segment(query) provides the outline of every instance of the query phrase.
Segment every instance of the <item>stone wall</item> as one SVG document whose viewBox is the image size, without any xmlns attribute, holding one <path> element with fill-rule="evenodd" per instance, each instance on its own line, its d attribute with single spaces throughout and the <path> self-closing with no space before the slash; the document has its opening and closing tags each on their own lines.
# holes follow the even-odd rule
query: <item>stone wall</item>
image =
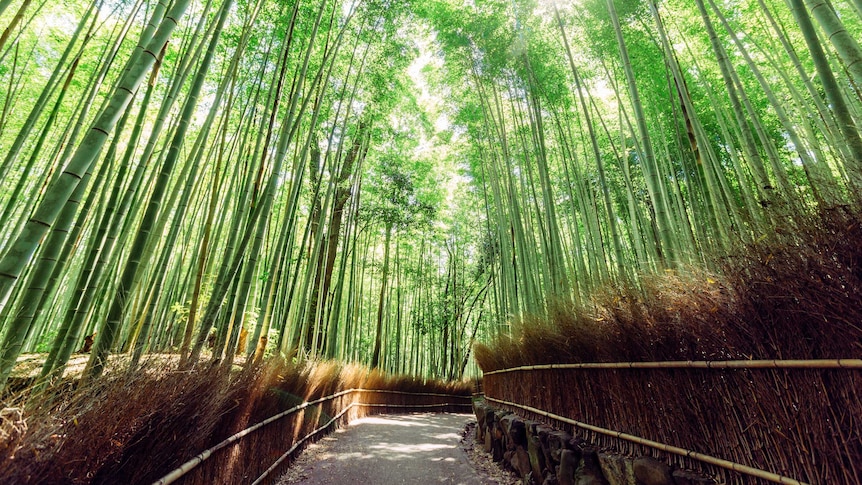
<svg viewBox="0 0 862 485">
<path fill-rule="evenodd" d="M 477 418 L 476 435 L 477 446 L 483 445 L 486 452 L 490 453 L 495 461 L 502 462 L 520 476 L 526 484 L 543 485 L 715 485 L 715 481 L 695 473 L 683 470 L 674 470 L 666 464 L 647 456 L 632 457 L 596 449 L 585 441 L 569 434 L 540 423 L 524 419 L 510 412 L 489 406 L 483 401 L 475 401 L 474 411 Z"/>
</svg>

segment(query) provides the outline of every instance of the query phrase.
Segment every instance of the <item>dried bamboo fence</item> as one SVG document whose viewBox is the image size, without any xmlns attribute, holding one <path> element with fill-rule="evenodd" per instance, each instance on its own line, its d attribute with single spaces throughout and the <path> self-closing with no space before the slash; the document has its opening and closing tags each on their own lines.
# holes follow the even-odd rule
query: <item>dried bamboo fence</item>
<svg viewBox="0 0 862 485">
<path fill-rule="evenodd" d="M 631 454 L 652 455 L 684 468 L 698 470 L 728 484 L 771 483 L 862 483 L 862 403 L 860 399 L 862 359 L 832 360 L 755 360 L 591 363 L 524 366 L 486 372 L 483 381 L 487 400 L 538 420 L 560 424 L 569 431 L 600 446 Z"/>
<path fill-rule="evenodd" d="M 318 434 L 332 430 L 334 425 L 347 414 L 349 420 L 365 415 L 395 411 L 412 411 L 434 409 L 441 411 L 468 411 L 472 409 L 472 397 L 464 395 L 388 390 L 349 389 L 314 400 L 303 402 L 244 429 L 197 455 L 152 484 L 167 485 L 182 479 L 184 483 L 220 483 L 219 474 L 223 472 L 226 460 L 236 476 L 236 466 L 246 467 L 244 477 L 250 479 L 254 478 L 253 485 L 271 482 L 277 478 L 276 471 L 286 464 L 286 460 L 299 450 L 304 443 Z M 265 455 L 276 459 L 269 461 L 257 453 L 261 447 L 270 451 Z M 255 433 L 257 439 L 241 440 Z M 208 458 L 219 455 L 220 459 L 209 462 Z M 285 452 L 274 455 L 275 451 L 285 448 Z M 230 446 L 230 451 L 218 452 Z"/>
</svg>

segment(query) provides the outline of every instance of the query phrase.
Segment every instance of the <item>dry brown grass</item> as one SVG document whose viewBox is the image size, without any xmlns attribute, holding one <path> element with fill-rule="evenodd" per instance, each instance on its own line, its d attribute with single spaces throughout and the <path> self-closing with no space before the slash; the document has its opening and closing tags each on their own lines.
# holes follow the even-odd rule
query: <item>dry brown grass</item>
<svg viewBox="0 0 862 485">
<path fill-rule="evenodd" d="M 792 233 L 780 231 L 717 261 L 718 273 L 686 268 L 646 278 L 640 288 L 609 288 L 595 295 L 590 307 L 554 306 L 548 318 L 525 317 L 515 324 L 513 335 L 476 348 L 476 357 L 484 371 L 524 365 L 551 363 L 753 359 L 823 359 L 858 358 L 862 349 L 862 228 L 859 217 L 833 214 L 803 222 Z M 862 483 L 862 430 L 857 418 L 862 415 L 862 377 L 857 370 L 749 369 L 593 369 L 520 372 L 484 376 L 487 395 L 525 404 L 588 423 L 788 475 L 812 483 Z M 640 454 L 655 452 L 600 435 L 588 436 L 600 445 Z M 741 475 L 710 470 L 728 483 L 759 483 Z M 683 458 L 670 458 L 683 467 L 696 468 L 702 465 Z"/>
<path fill-rule="evenodd" d="M 0 455 L 0 483 L 30 484 L 151 483 L 195 455 L 239 431 L 306 400 L 311 400 L 354 387 L 401 390 L 446 391 L 469 395 L 470 385 L 428 382 L 423 385 L 407 378 L 386 376 L 358 366 L 345 366 L 330 362 L 291 364 L 272 359 L 264 365 L 231 374 L 218 367 L 179 372 L 164 362 L 133 375 L 115 371 L 79 389 L 69 380 L 37 393 L 32 391 L 7 401 L 3 407 L 17 406 L 23 410 L 27 429 L 8 440 Z M 345 396 L 288 417 L 219 452 L 184 478 L 184 483 L 244 483 L 254 479 L 299 438 L 304 436 L 358 397 Z M 420 403 L 428 400 L 400 395 L 378 394 L 360 397 L 366 402 Z M 357 413 L 373 413 L 386 409 L 368 408 Z"/>
<path fill-rule="evenodd" d="M 476 345 L 476 357 L 484 371 L 529 364 L 575 362 L 608 362 L 686 360 L 722 360 L 740 358 L 780 359 L 813 359 L 846 358 L 858 355 L 862 349 L 862 230 L 859 217 L 831 215 L 815 220 L 809 220 L 792 234 L 779 233 L 740 248 L 731 255 L 719 258 L 716 272 L 687 267 L 644 277 L 637 289 L 633 285 L 607 286 L 593 295 L 589 304 L 580 307 L 560 302 L 552 304 L 547 317 L 524 316 L 514 322 L 512 335 L 501 337 L 489 345 Z"/>
</svg>

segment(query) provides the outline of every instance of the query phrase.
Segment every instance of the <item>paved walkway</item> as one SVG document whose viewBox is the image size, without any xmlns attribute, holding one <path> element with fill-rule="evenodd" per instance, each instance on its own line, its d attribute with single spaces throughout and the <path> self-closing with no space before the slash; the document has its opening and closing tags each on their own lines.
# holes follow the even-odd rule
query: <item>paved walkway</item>
<svg viewBox="0 0 862 485">
<path fill-rule="evenodd" d="M 469 463 L 465 453 L 459 444 L 465 425 L 474 416 L 466 414 L 442 414 L 423 413 L 404 415 L 377 415 L 356 420 L 348 426 L 310 446 L 297 461 L 292 470 L 282 478 L 279 484 L 329 485 L 342 484 L 382 485 L 387 484 L 438 484 L 483 485 L 494 483 L 482 477 Z"/>
</svg>

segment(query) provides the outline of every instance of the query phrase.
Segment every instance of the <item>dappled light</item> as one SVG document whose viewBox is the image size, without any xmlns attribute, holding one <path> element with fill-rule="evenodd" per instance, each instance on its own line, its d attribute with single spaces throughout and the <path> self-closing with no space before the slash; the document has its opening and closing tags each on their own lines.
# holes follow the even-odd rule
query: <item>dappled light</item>
<svg viewBox="0 0 862 485">
<path fill-rule="evenodd" d="M 309 448 L 304 456 L 299 459 L 296 469 L 291 470 L 283 483 L 320 484 L 342 480 L 347 477 L 356 482 L 375 483 L 417 483 L 482 484 L 467 464 L 459 443 L 462 437 L 464 423 L 472 417 L 467 415 L 418 413 L 416 414 L 371 416 L 358 419 Z"/>
<path fill-rule="evenodd" d="M 373 444 L 368 447 L 372 450 L 376 450 L 383 453 L 377 456 L 378 459 L 384 459 L 388 460 L 409 458 L 421 458 L 427 452 L 432 452 L 444 448 L 449 448 L 450 446 L 440 444 L 426 443 L 416 444 L 388 443 L 382 442 L 377 444 Z M 374 440 L 373 435 L 367 438 Z"/>
<path fill-rule="evenodd" d="M 382 418 L 372 417 L 370 418 L 363 418 L 360 422 L 366 422 L 374 424 L 380 424 L 392 426 L 423 426 L 423 424 L 410 420 L 404 420 L 396 418 Z"/>
</svg>

